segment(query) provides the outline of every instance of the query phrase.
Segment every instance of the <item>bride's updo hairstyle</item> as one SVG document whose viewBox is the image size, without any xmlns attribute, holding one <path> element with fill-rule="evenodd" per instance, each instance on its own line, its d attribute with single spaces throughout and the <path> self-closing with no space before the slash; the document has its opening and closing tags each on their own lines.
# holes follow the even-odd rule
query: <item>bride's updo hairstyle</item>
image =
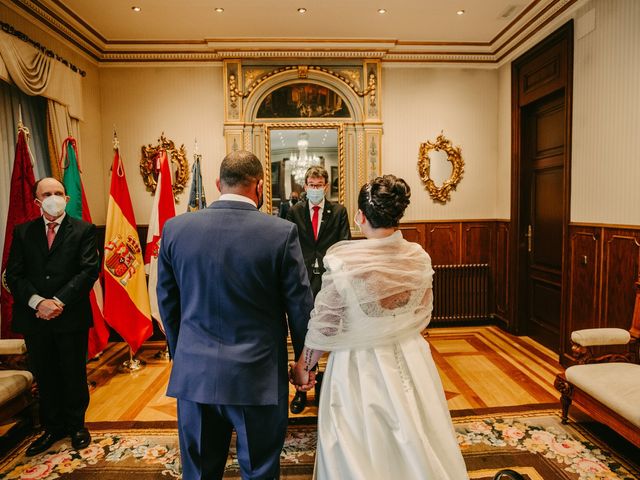
<svg viewBox="0 0 640 480">
<path fill-rule="evenodd" d="M 373 179 L 362 187 L 359 193 L 358 200 L 358 207 L 363 212 L 373 228 L 384 228 L 397 227 L 401 218 L 403 217 L 406 207 L 409 205 L 411 193 L 409 185 L 401 178 L 389 174 Z"/>
</svg>

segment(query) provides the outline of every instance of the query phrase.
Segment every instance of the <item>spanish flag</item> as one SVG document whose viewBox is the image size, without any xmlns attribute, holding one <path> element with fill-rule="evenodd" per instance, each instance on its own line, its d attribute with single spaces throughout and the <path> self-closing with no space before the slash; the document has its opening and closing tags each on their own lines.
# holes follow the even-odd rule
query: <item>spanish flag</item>
<svg viewBox="0 0 640 480">
<path fill-rule="evenodd" d="M 104 317 L 108 324 L 121 335 L 135 354 L 143 342 L 152 335 L 153 329 L 150 311 L 150 306 L 140 242 L 137 234 L 135 218 L 126 180 L 124 167 L 116 140 L 114 147 L 115 152 L 111 175 L 110 195 L 108 205 L 106 224 L 103 271 L 104 279 Z"/>
</svg>

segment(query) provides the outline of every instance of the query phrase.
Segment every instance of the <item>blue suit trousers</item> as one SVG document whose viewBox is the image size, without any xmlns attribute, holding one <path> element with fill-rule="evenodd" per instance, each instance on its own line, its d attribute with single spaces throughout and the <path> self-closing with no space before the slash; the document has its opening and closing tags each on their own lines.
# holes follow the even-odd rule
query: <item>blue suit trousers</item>
<svg viewBox="0 0 640 480">
<path fill-rule="evenodd" d="M 286 395 L 279 399 L 278 405 L 258 406 L 218 405 L 198 403 L 178 398 L 178 417 L 179 437 L 183 475 L 183 480 L 203 480 L 222 479 L 228 455 L 232 431 L 236 431 L 238 460 L 243 480 L 266 480 L 279 478 L 280 458 L 286 434 L 288 419 L 288 399 Z"/>
</svg>

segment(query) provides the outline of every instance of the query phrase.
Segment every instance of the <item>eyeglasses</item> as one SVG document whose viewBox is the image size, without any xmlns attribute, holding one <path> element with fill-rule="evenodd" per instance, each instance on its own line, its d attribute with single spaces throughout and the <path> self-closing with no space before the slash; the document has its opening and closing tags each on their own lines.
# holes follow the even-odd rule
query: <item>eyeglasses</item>
<svg viewBox="0 0 640 480">
<path fill-rule="evenodd" d="M 316 184 L 306 184 L 307 188 L 311 189 L 318 190 L 324 189 L 326 185 L 324 184 L 320 185 Z"/>
</svg>

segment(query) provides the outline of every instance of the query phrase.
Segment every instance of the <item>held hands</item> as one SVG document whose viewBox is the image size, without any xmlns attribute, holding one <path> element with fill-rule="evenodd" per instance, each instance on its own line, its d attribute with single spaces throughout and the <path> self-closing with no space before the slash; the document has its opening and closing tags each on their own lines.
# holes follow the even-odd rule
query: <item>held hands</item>
<svg viewBox="0 0 640 480">
<path fill-rule="evenodd" d="M 316 383 L 316 371 L 308 371 L 304 369 L 303 362 L 291 362 L 289 372 L 289 380 L 296 388 L 296 390 L 305 392 L 311 390 Z"/>
<path fill-rule="evenodd" d="M 52 299 L 45 299 L 40 302 L 37 306 L 36 313 L 36 317 L 45 320 L 50 320 L 60 315 L 63 311 L 63 307 L 59 303 Z"/>
</svg>

